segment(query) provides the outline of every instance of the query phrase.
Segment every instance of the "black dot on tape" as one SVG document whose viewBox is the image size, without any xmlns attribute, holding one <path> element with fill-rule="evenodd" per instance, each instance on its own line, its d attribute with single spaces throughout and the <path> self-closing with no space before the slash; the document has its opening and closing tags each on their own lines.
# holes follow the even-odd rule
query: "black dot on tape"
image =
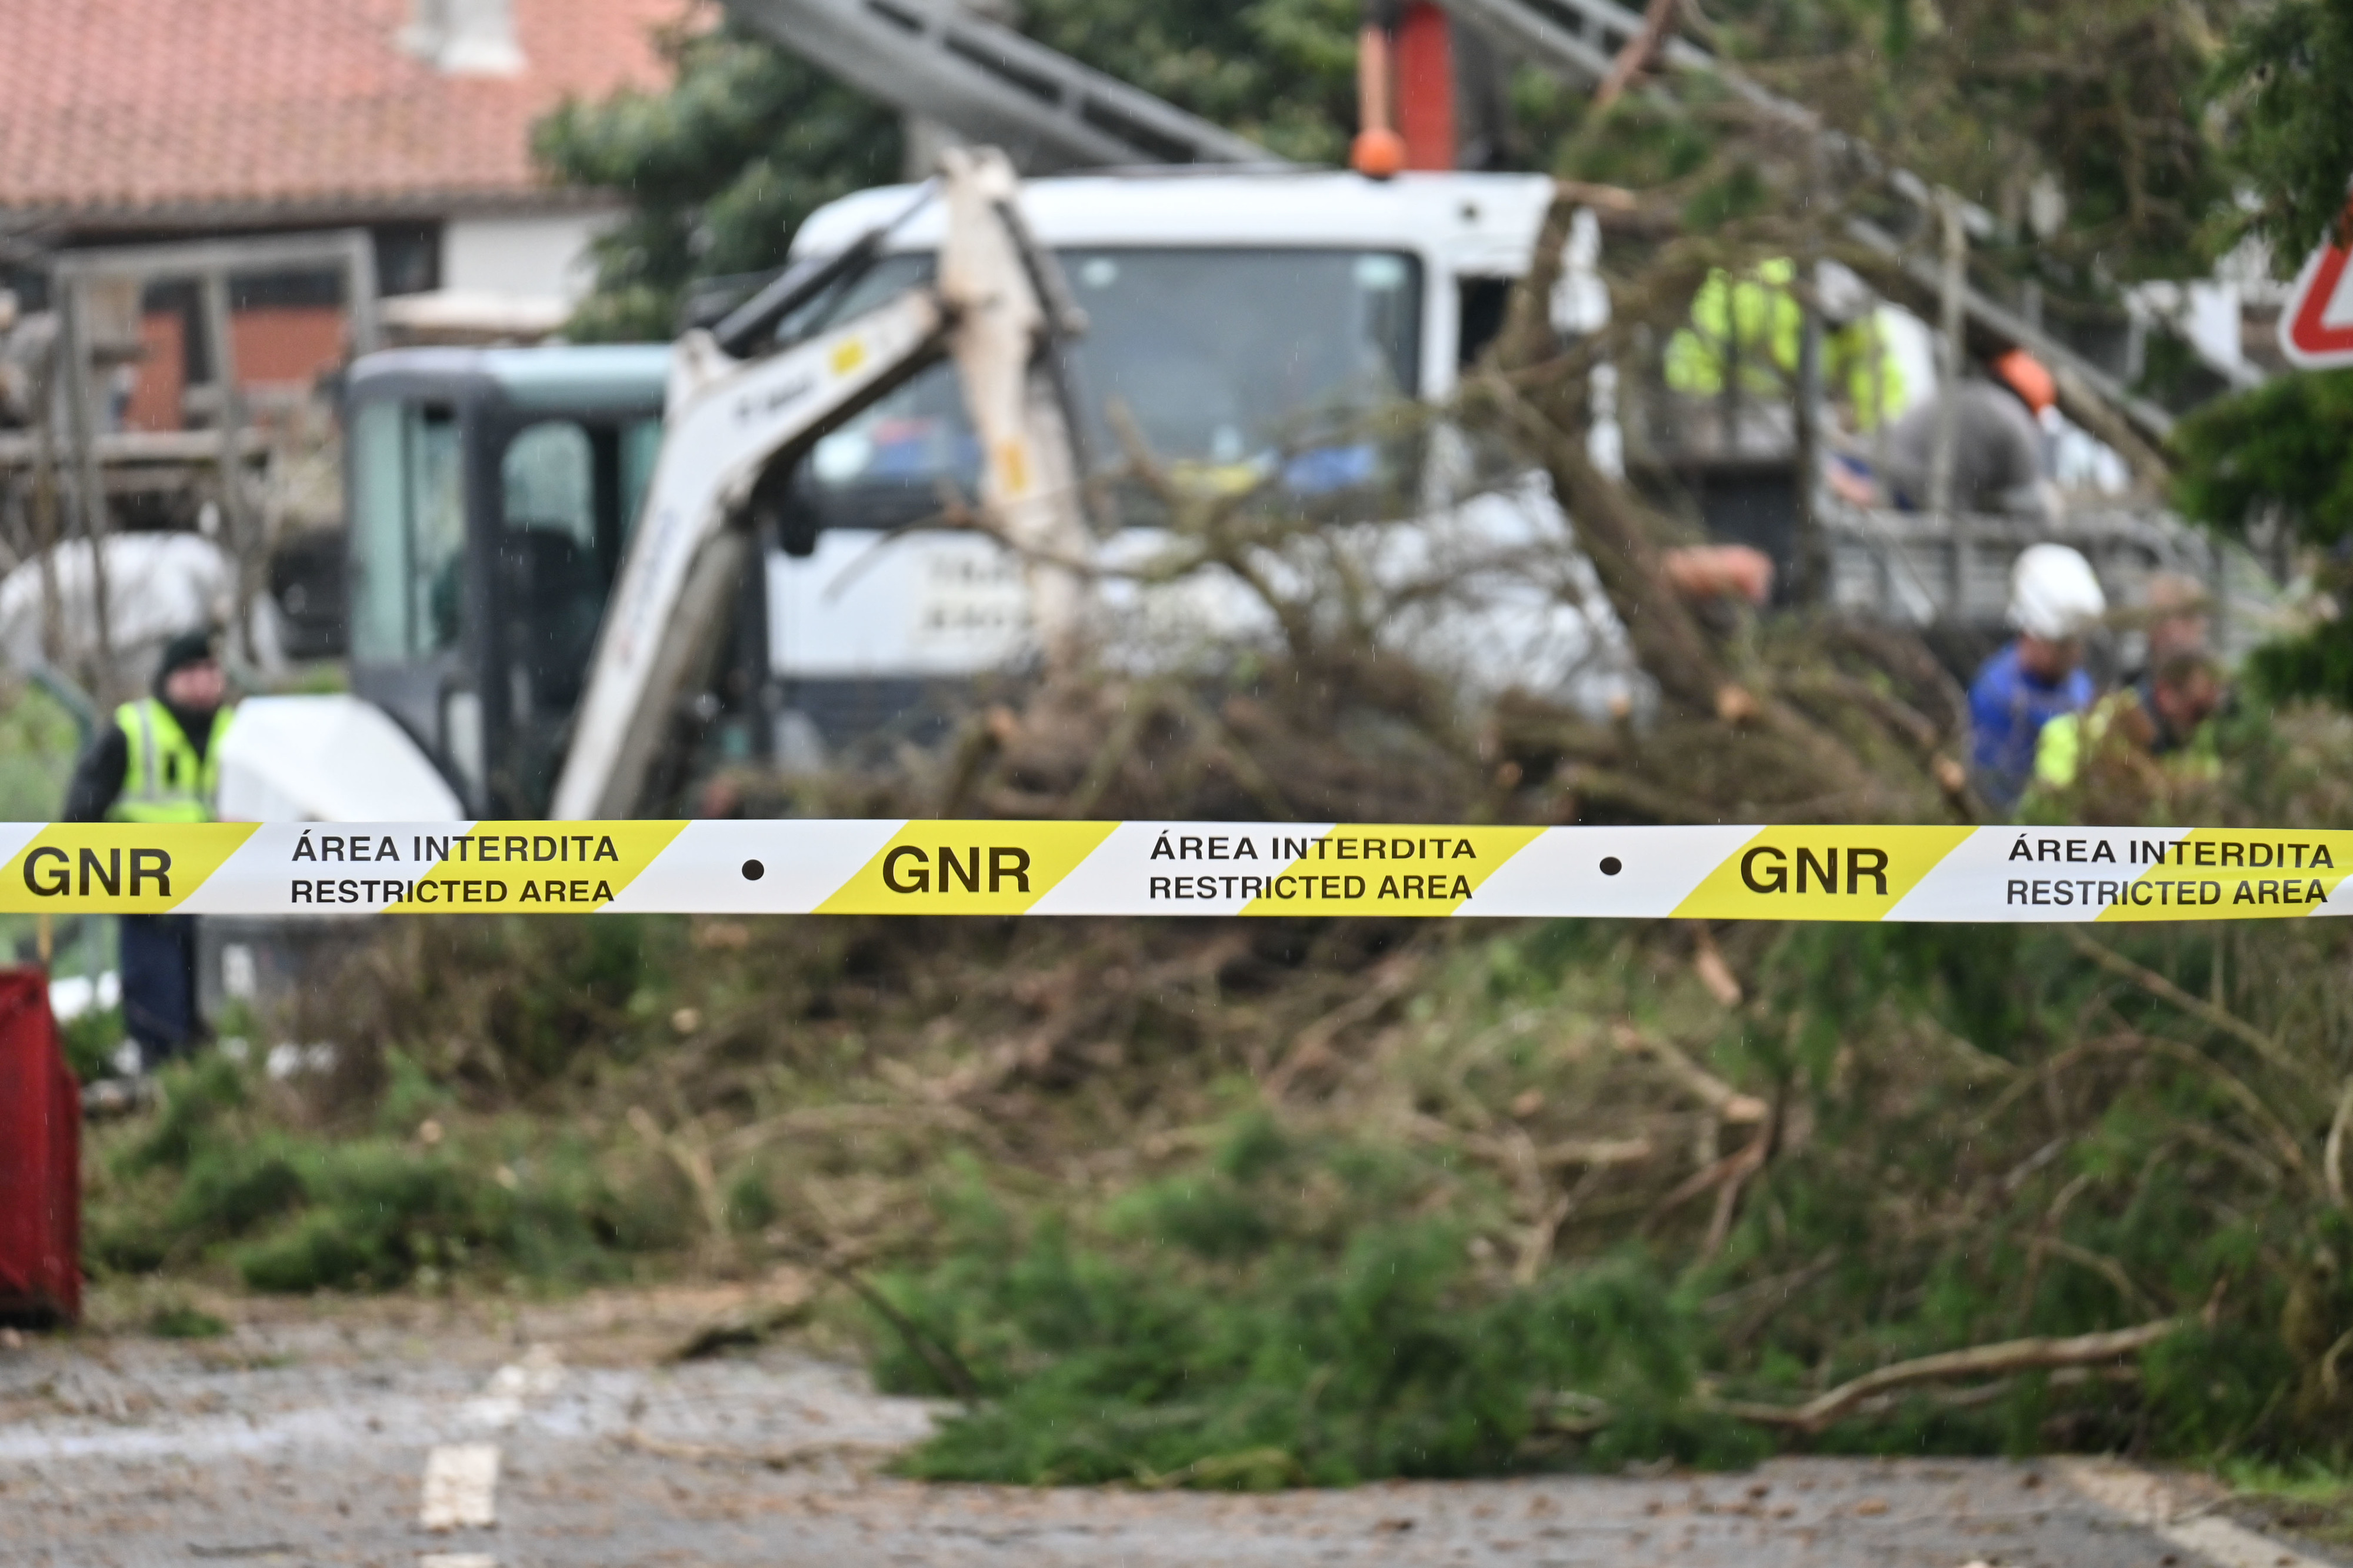
<svg viewBox="0 0 2353 1568">
<path fill-rule="evenodd" d="M 762 879 L 765 874 L 765 867 L 761 861 L 755 858 L 744 860 L 740 870 L 744 879 L 750 881 L 756 881 Z"/>
<path fill-rule="evenodd" d="M 1622 862 L 1617 857 L 1606 857 L 1599 862 L 1599 868 L 1604 876 L 1614 877 L 1619 875 L 1622 868 Z"/>
</svg>

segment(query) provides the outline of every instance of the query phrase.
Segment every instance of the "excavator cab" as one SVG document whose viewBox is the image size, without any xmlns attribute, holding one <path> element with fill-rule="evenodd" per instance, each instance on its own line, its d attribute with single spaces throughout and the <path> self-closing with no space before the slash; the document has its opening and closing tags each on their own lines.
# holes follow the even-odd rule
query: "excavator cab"
<svg viewBox="0 0 2353 1568">
<path fill-rule="evenodd" d="M 390 713 L 441 769 L 470 815 L 531 816 L 545 811 L 566 728 L 580 698 L 601 620 L 659 449 L 669 346 L 399 350 L 365 356 L 353 366 L 347 390 L 351 679 L 355 693 Z"/>
<path fill-rule="evenodd" d="M 768 667 L 763 547 L 780 529 L 764 491 L 828 435 L 942 358 L 952 358 L 985 453 L 976 498 L 1007 544 L 1021 552 L 1045 658 L 1067 658 L 1078 642 L 1083 593 L 1074 563 L 1089 548 L 1060 372 L 1061 342 L 1079 326 L 1051 258 L 1030 243 L 1013 202 L 1018 182 L 1000 153 L 948 149 L 940 177 L 902 216 L 936 201 L 953 215 L 936 281 L 894 287 L 852 319 L 793 339 L 779 331 L 807 302 L 864 279 L 893 224 L 776 279 L 716 325 L 668 346 L 399 351 L 362 357 L 347 379 L 350 661 L 355 695 L 390 715 L 447 777 L 470 816 L 619 816 L 675 797 L 695 759 L 744 752 L 760 740 Z M 739 679 L 720 673 L 732 641 Z"/>
</svg>

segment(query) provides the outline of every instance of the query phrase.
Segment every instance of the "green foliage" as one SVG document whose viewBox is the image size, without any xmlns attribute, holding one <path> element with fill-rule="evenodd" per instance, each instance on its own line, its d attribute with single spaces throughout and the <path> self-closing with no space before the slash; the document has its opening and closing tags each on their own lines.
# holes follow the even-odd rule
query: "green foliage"
<svg viewBox="0 0 2353 1568">
<path fill-rule="evenodd" d="M 525 1095 L 630 1054 L 638 1009 L 676 949 L 677 925 L 620 917 L 578 920 L 512 917 L 441 921 L 408 936 L 419 984 L 373 1026 L 386 1047 L 384 1061 L 390 1089 L 381 1103 L 385 1131 L 411 1132 L 421 1119 L 469 1095 Z"/>
<path fill-rule="evenodd" d="M 0 820 L 32 822 L 49 821 L 62 805 L 67 784 L 80 747 L 79 733 L 70 711 L 37 686 L 13 683 L 0 693 Z"/>
<path fill-rule="evenodd" d="M 2220 100 L 2229 113 L 2236 165 L 2260 202 L 2247 226 L 2271 243 L 2275 268 L 2289 272 L 2336 229 L 2347 209 L 2348 177 L 2353 177 L 2353 0 L 2276 0 L 2274 4 L 2249 7 L 2216 71 Z"/>
<path fill-rule="evenodd" d="M 384 1080 L 373 1123 L 379 1131 L 395 1136 L 413 1131 L 427 1120 L 448 1109 L 455 1100 L 447 1088 L 434 1079 L 411 1053 L 390 1047 L 383 1052 Z"/>
<path fill-rule="evenodd" d="M 223 1336 L 228 1331 L 228 1324 L 218 1316 L 183 1303 L 159 1307 L 146 1321 L 147 1332 L 159 1338 L 179 1340 L 206 1339 Z"/>
<path fill-rule="evenodd" d="M 1656 1196 L 1580 1198 L 1598 1215 L 1534 1273 L 1509 1268 L 1482 1237 L 1510 1234 L 1531 1212 L 1429 1136 L 1400 1145 L 1363 1110 L 1332 1122 L 1246 1113 L 1202 1152 L 1095 1202 L 1021 1200 L 972 1171 L 943 1192 L 930 1260 L 881 1279 L 898 1311 L 970 1369 L 982 1397 L 908 1464 L 929 1478 L 1249 1488 L 1676 1458 L 1715 1463 L 1761 1452 L 1773 1439 L 1720 1410 L 1723 1398 L 1790 1405 L 1871 1369 L 1970 1344 L 2118 1329 L 2172 1315 L 2194 1323 L 2123 1367 L 1908 1391 L 1800 1440 L 1833 1453 L 1976 1453 L 2126 1445 L 2173 1456 L 2312 1454 L 2342 1464 L 2345 1401 L 2324 1364 L 2353 1322 L 2353 1228 L 2312 1179 L 2276 1164 L 2285 1138 L 2311 1171 L 2353 1041 L 2327 994 L 2344 946 L 2326 930 L 2103 931 L 2101 939 L 2177 989 L 2120 984 L 2055 931 L 1796 925 L 1746 933 L 1754 1003 L 1723 1020 L 1714 1050 L 1685 1038 L 1704 1067 L 1780 1107 L 1776 1152 L 1744 1189 L 1718 1248 L 1694 1252 L 1706 1205 L 1667 1215 Z M 1460 1113 L 1503 1145 L 1499 1107 L 1542 1119 L 1551 1097 L 1614 1129 L 1667 1126 L 1576 1044 L 1582 1005 L 1668 1026 L 1626 932 L 1554 924 L 1465 943 L 1407 1026 L 1430 1054 L 1394 1044 L 1399 1085 L 1425 1117 Z M 887 1386 L 945 1394 L 932 1352 L 879 1320 L 871 1331 Z M 2177 997 L 2211 998 L 2310 1065 L 2311 1073 L 2261 1057 Z"/>
<path fill-rule="evenodd" d="M 1356 37 L 1361 13 L 1355 0 L 1248 0 L 1240 5 L 1211 0 L 1034 0 L 1021 11 L 1022 30 L 1050 47 L 1259 142 L 1280 155 L 1309 163 L 1344 164 L 1355 118 Z"/>
<path fill-rule="evenodd" d="M 1881 1451 L 2125 1441 L 2183 1456 L 2256 1448 L 2342 1454 L 2341 1402 L 2325 1388 L 2319 1361 L 2353 1321 L 2353 1282 L 2343 1268 L 2353 1226 L 2312 1188 L 2227 1156 L 2257 1142 L 2276 1153 L 2288 1127 L 2323 1127 L 2329 1114 L 2311 1079 L 2255 1058 L 2172 1002 L 2087 964 L 2057 932 L 1794 927 L 1760 976 L 1766 1009 L 1750 1039 L 1796 1039 L 1815 1124 L 1806 1145 L 1778 1159 L 1710 1274 L 1711 1287 L 1811 1258 L 1839 1260 L 1805 1299 L 1775 1314 L 1750 1375 L 1770 1374 L 1776 1349 L 1833 1381 L 1890 1360 L 2028 1333 L 2073 1334 L 2177 1314 L 2203 1321 L 2144 1352 L 2139 1394 L 2120 1406 L 2069 1406 L 2049 1382 L 2022 1384 L 1976 1412 L 1933 1408 L 1832 1430 L 1829 1447 Z M 2188 994 L 2216 997 L 2274 1037 L 2295 1040 L 2322 1084 L 2339 1080 L 2346 1047 L 2316 979 L 2332 963 L 2284 930 L 2230 943 L 2217 931 L 2103 932 L 2103 939 Z M 1927 1051 L 2000 1091 L 1989 1100 L 1955 1079 L 1936 1092 L 1895 1092 Z M 1913 1204 L 1938 1205 L 1943 1218 L 1915 1229 L 1890 1214 Z"/>
<path fill-rule="evenodd" d="M 987 1402 L 951 1422 L 908 1466 L 923 1477 L 1040 1483 L 1113 1480 L 1250 1489 L 1281 1484 L 1345 1485 L 1381 1477 L 1484 1475 L 1557 1462 L 1559 1446 L 1544 1441 L 1545 1412 L 1565 1392 L 1603 1397 L 1620 1415 L 1588 1457 L 1606 1464 L 1628 1453 L 1670 1452 L 1696 1462 L 1732 1463 L 1757 1456 L 1755 1434 L 1690 1413 L 1694 1327 L 1652 1267 L 1631 1253 L 1520 1289 L 1477 1279 L 1458 1222 L 1398 1216 L 1444 1173 L 1391 1152 L 1330 1140 L 1287 1140 L 1262 1116 L 1242 1120 L 1199 1171 L 1148 1185 L 1114 1207 L 1101 1235 L 1085 1238 L 1055 1215 L 1023 1222 L 970 1188 L 947 1198 L 944 1255 L 928 1269 L 885 1282 L 900 1310 L 971 1368 Z M 887 1387 L 943 1394 L 930 1361 L 904 1341 L 878 1329 L 878 1378 Z"/>
<path fill-rule="evenodd" d="M 1787 1035 L 1757 1038 L 1755 1047 L 1788 1077 L 1801 1069 L 1824 1079 L 1858 1022 L 1882 1008 L 1932 1010 L 1966 1038 L 1993 1042 L 1989 1048 L 2000 1055 L 2018 1049 L 2034 995 L 2028 955 L 2046 965 L 2055 955 L 2021 942 L 2020 928 L 2008 926 L 1876 925 L 1858 929 L 1825 924 L 1791 926 L 1767 957 L 1763 980 L 1792 1022 Z M 1795 1047 L 1795 1060 L 1778 1058 L 1784 1042 Z"/>
<path fill-rule="evenodd" d="M 103 1009 L 92 1008 L 59 1025 L 60 1042 L 67 1063 L 79 1080 L 86 1084 L 112 1073 L 111 1057 L 126 1036 L 120 1006 Z"/>
<path fill-rule="evenodd" d="M 487 1024 L 499 1047 L 501 1071 L 512 1082 L 540 1083 L 560 1075 L 583 1047 L 600 1037 L 604 1025 L 639 990 L 649 956 L 640 923 L 628 921 L 586 921 L 559 931 L 533 928 L 527 919 L 508 924 L 500 934 L 515 949 L 529 981 L 501 989 L 489 1002 Z"/>
<path fill-rule="evenodd" d="M 303 1293 L 323 1289 L 388 1288 L 405 1283 L 427 1269 L 455 1271 L 475 1249 L 495 1247 L 512 1237 L 513 1204 L 498 1185 L 450 1161 L 371 1141 L 315 1151 L 299 1184 L 310 1205 L 293 1226 L 235 1251 L 234 1264 L 247 1286 L 264 1292 Z"/>
<path fill-rule="evenodd" d="M 2232 1487 L 2240 1502 L 2260 1508 L 2274 1523 L 2322 1544 L 2341 1547 L 2353 1543 L 2353 1477 L 2310 1458 L 2284 1463 L 2235 1459 L 2221 1467 L 2223 1477 Z"/>
<path fill-rule="evenodd" d="M 2353 706 L 2353 628 L 2340 616 L 2303 635 L 2279 639 L 2253 650 L 2244 667 L 2245 679 L 2259 697 L 2274 700 L 2302 697 L 2320 697 L 2345 706 Z"/>
<path fill-rule="evenodd" d="M 86 1253 L 98 1270 L 134 1274 L 216 1258 L 249 1289 L 272 1292 L 393 1288 L 473 1272 L 568 1284 L 610 1279 L 624 1272 L 621 1257 L 676 1247 L 683 1238 L 681 1194 L 659 1168 L 633 1167 L 617 1182 L 576 1135 L 548 1139 L 534 1157 L 517 1155 L 501 1165 L 488 1147 L 424 1146 L 398 1135 L 326 1136 L 293 1130 L 263 1115 L 262 1088 L 234 1062 L 215 1058 L 168 1069 L 162 1077 L 163 1105 L 153 1122 L 112 1151 L 88 1218 Z"/>
<path fill-rule="evenodd" d="M 191 1157 L 182 1182 L 163 1218 L 166 1233 L 189 1241 L 240 1235 L 300 1205 L 306 1194 L 306 1185 L 282 1137 L 258 1143 L 237 1141 L 210 1142 Z"/>
<path fill-rule="evenodd" d="M 896 177 L 901 160 L 898 120 L 779 47 L 729 28 L 671 34 L 664 47 L 678 73 L 674 86 L 661 92 L 624 91 L 600 103 L 566 102 L 534 127 L 533 152 L 552 175 L 565 184 L 624 193 L 631 203 L 628 217 L 596 245 L 597 284 L 567 330 L 578 341 L 670 338 L 681 292 L 695 279 L 758 270 L 781 264 L 793 230 L 810 211 L 840 195 Z"/>
<path fill-rule="evenodd" d="M 1948 185 L 2020 226 L 2029 186 L 2040 176 L 2054 181 L 2068 200 L 2063 231 L 2007 262 L 2074 292 L 2094 294 L 2116 278 L 2183 275 L 2201 259 L 2209 218 L 2229 200 L 2226 164 L 2202 121 L 2217 37 L 2238 10 L 2230 0 L 1730 0 L 1711 8 L 1724 46 L 1759 77 L 1927 178 Z"/>
<path fill-rule="evenodd" d="M 764 1172 L 755 1166 L 745 1168 L 729 1186 L 723 1202 L 730 1229 L 740 1235 L 756 1234 L 776 1221 L 781 1211 Z"/>
<path fill-rule="evenodd" d="M 248 1079 L 236 1064 L 224 1057 L 206 1056 L 160 1075 L 161 1111 L 155 1121 L 115 1156 L 113 1163 L 118 1173 L 130 1176 L 159 1169 L 185 1171 L 201 1148 L 210 1142 L 224 1117 L 247 1103 Z"/>
<path fill-rule="evenodd" d="M 2243 539 L 2252 524 L 2266 518 L 2283 521 L 2301 542 L 2324 551 L 2320 586 L 2335 591 L 2342 603 L 2353 584 L 2353 371 L 2290 374 L 2200 409 L 2183 423 L 2173 438 L 2179 464 L 2175 500 L 2185 514 L 2228 536 Z M 2353 705 L 2353 623 L 2339 616 L 2306 633 L 2258 649 L 2247 671 L 2261 693 L 2271 698 L 2318 696 Z"/>
<path fill-rule="evenodd" d="M 2304 541 L 2327 547 L 2353 540 L 2353 371 L 2286 374 L 2200 410 L 2182 424 L 2174 439 L 2181 467 L 2175 500 L 2188 516 L 2242 537 L 2248 523 L 2268 508 L 2283 508 Z"/>
</svg>

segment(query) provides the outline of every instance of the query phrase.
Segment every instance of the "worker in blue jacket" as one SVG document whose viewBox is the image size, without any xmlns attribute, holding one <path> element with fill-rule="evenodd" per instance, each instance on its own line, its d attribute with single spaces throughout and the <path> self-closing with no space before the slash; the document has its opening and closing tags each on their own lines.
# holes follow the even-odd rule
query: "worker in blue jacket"
<svg viewBox="0 0 2353 1568">
<path fill-rule="evenodd" d="M 1981 668 L 1969 690 L 1973 781 L 1986 800 L 2006 812 L 2014 808 L 2032 778 L 2042 728 L 2059 716 L 2083 712 L 2094 701 L 2094 684 L 2082 667 L 2083 637 L 2105 616 L 2105 597 L 2089 563 L 2078 551 L 2046 542 L 2023 551 L 2013 569 L 2010 619 L 2018 635 Z"/>
</svg>

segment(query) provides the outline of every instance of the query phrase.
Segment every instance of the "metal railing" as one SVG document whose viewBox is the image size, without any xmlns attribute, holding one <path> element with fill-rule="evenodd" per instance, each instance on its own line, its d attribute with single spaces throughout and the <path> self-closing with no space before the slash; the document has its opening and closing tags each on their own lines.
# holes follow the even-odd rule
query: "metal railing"
<svg viewBox="0 0 2353 1568">
<path fill-rule="evenodd" d="M 1892 262 L 1932 298 L 1944 287 L 1936 252 L 1941 202 L 1952 201 L 1964 228 L 1975 238 L 1993 238 L 1999 227 L 1991 215 L 1888 161 L 1872 147 L 1824 125 L 1817 112 L 1767 89 L 1703 47 L 1672 35 L 1661 47 L 1661 60 L 1672 69 L 1710 76 L 1746 103 L 1817 138 L 1829 172 L 1850 188 L 1871 185 L 1889 195 L 1907 220 L 1895 229 L 1859 213 L 1849 216 L 1843 225 L 1847 238 Z M 1642 16 L 1610 0 L 1440 0 L 1451 12 L 1573 80 L 1599 81 L 1607 76 L 1617 56 L 1643 27 Z M 2162 441 L 2173 426 L 2171 414 L 2131 392 L 2119 378 L 1966 281 L 1958 302 L 1969 324 L 2003 342 L 2025 349 L 2053 370 L 2120 412 L 2146 436 Z"/>
<path fill-rule="evenodd" d="M 2115 608 L 2143 605 L 2150 578 L 2164 573 L 2192 579 L 2205 586 L 2212 645 L 2221 656 L 2233 660 L 2271 634 L 2280 591 L 2255 559 L 2158 508 L 2089 505 L 2071 508 L 2055 521 L 2037 515 L 1959 513 L 1940 520 L 1927 513 L 1859 508 L 1825 495 L 1816 504 L 1831 557 L 1830 600 L 1839 609 L 1915 626 L 1947 626 L 1993 632 L 2004 628 L 2014 563 L 2027 547 L 2046 542 L 2070 545 L 2086 556 Z"/>
</svg>

